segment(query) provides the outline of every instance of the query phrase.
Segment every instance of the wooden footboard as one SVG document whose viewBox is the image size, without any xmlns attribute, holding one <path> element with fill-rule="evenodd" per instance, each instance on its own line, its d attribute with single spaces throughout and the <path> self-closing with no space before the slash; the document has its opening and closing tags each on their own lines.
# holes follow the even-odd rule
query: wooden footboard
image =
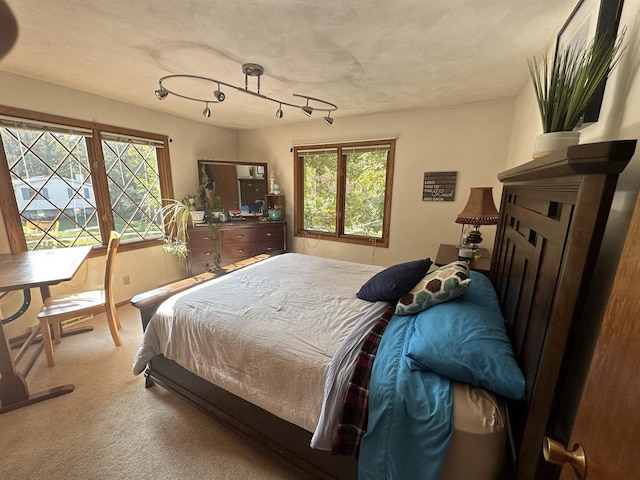
<svg viewBox="0 0 640 480">
<path fill-rule="evenodd" d="M 157 384 L 175 393 L 217 421 L 275 453 L 277 457 L 296 467 L 311 479 L 326 480 L 357 480 L 357 461 L 351 457 L 333 456 L 328 452 L 310 448 L 311 433 L 297 426 L 285 421 L 262 409 L 206 381 L 181 367 L 176 363 L 161 356 L 152 359 L 145 372 L 148 387 L 151 383 Z"/>
</svg>

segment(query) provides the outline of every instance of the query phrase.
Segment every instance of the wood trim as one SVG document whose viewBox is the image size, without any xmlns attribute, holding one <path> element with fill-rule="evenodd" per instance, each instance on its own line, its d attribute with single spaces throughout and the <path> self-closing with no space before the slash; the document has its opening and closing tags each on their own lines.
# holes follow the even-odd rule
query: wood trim
<svg viewBox="0 0 640 480">
<path fill-rule="evenodd" d="M 0 136 L 0 206 L 8 238 L 12 253 L 27 251 L 27 245 L 18 212 L 18 207 L 11 180 L 11 175 L 3 144 L 2 138 Z"/>
<path fill-rule="evenodd" d="M 358 142 L 348 142 L 312 145 L 295 146 L 293 150 L 294 190 L 294 211 L 293 234 L 297 237 L 311 237 L 323 240 L 387 248 L 389 244 L 393 182 L 393 173 L 395 162 L 396 139 L 382 139 L 377 140 Z M 342 152 L 342 148 L 367 147 L 365 146 L 389 145 L 389 152 L 387 160 L 382 238 L 369 237 L 339 233 L 344 231 L 344 217 L 346 196 L 344 188 L 346 166 Z M 300 158 L 297 154 L 298 150 L 308 150 L 307 149 L 322 150 L 337 149 L 338 157 L 338 185 L 336 203 L 336 233 L 311 231 L 304 229 L 304 221 L 303 214 L 304 210 L 302 194 L 304 190 L 304 170 L 301 165 Z"/>
<path fill-rule="evenodd" d="M 40 112 L 0 105 L 0 115 L 88 129 L 93 130 L 93 136 L 86 139 L 87 152 L 98 212 L 98 218 L 103 248 L 107 244 L 110 232 L 115 228 L 101 143 L 100 132 L 108 132 L 127 136 L 147 138 L 163 142 L 163 148 L 156 149 L 161 195 L 162 199 L 173 198 L 173 188 L 170 163 L 169 139 L 166 135 L 82 120 Z M 27 246 L 18 212 L 18 206 L 14 195 L 9 168 L 1 138 L 0 139 L 0 206 L 9 240 L 9 244 L 12 252 L 27 251 Z M 159 244 L 159 240 L 144 240 L 121 246 L 121 251 L 143 248 Z"/>
</svg>

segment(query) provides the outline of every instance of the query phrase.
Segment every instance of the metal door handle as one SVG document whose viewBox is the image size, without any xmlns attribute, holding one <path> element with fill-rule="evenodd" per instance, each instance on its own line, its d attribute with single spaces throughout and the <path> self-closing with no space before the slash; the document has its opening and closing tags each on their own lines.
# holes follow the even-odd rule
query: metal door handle
<svg viewBox="0 0 640 480">
<path fill-rule="evenodd" d="M 560 465 L 568 463 L 572 466 L 576 475 L 580 480 L 584 480 L 586 476 L 587 465 L 586 464 L 586 455 L 581 445 L 575 444 L 572 451 L 570 452 L 559 442 L 550 438 L 545 436 L 543 442 L 543 454 L 546 461 L 553 464 Z"/>
</svg>

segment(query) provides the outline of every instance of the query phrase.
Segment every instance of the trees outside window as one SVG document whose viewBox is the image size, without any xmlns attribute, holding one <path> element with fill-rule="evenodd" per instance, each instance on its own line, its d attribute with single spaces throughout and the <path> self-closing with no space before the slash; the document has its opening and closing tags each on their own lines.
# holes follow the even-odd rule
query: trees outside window
<svg viewBox="0 0 640 480">
<path fill-rule="evenodd" d="M 371 142 L 355 142 L 336 144 L 298 147 L 294 148 L 294 172 L 295 180 L 294 219 L 296 236 L 312 235 L 323 239 L 387 247 L 389 240 L 389 216 L 391 201 L 395 140 Z"/>
<path fill-rule="evenodd" d="M 162 198 L 172 197 L 167 137 L 159 135 L 86 122 L 0 106 L 0 203 L 12 250 L 67 247 L 79 245 L 106 245 L 111 229 L 122 233 L 122 245 L 144 245 L 162 240 L 164 231 L 163 219 L 161 214 Z"/>
</svg>

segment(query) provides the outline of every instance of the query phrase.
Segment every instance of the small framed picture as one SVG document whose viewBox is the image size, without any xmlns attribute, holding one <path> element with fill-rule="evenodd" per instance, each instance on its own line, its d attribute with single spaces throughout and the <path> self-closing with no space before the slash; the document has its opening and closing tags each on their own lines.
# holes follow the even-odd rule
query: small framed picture
<svg viewBox="0 0 640 480">
<path fill-rule="evenodd" d="M 258 165 L 256 168 L 256 173 L 259 175 L 264 175 L 265 171 L 265 167 L 263 166 Z"/>
</svg>

